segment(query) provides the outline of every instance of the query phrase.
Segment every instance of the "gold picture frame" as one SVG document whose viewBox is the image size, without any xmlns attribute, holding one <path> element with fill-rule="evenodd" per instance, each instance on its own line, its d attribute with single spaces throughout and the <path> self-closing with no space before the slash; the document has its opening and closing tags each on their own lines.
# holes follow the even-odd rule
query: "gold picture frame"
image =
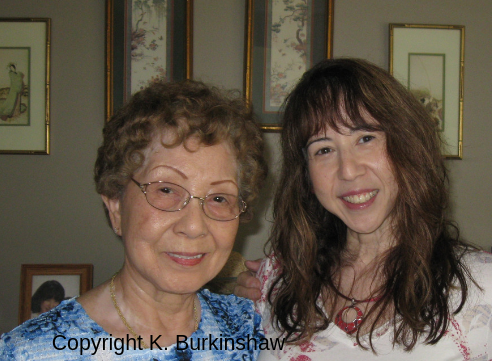
<svg viewBox="0 0 492 361">
<path fill-rule="evenodd" d="M 442 138 L 445 143 L 442 150 L 444 157 L 454 159 L 463 159 L 463 124 L 464 78 L 464 26 L 458 25 L 426 25 L 404 24 L 390 24 L 390 73 L 415 94 L 418 98 L 431 113 L 442 133 Z"/>
<path fill-rule="evenodd" d="M 106 121 L 110 118 L 119 107 L 136 91 L 155 79 L 179 80 L 192 78 L 193 20 L 193 0 L 185 0 L 154 3 L 149 0 L 106 0 Z M 156 25 L 148 18 L 156 19 Z"/>
<path fill-rule="evenodd" d="M 278 2 L 271 0 L 247 0 L 246 19 L 246 29 L 244 91 L 246 99 L 254 108 L 261 120 L 261 128 L 266 131 L 280 131 L 279 112 L 284 99 L 305 71 L 324 58 L 332 58 L 334 0 L 308 0 L 304 2 L 293 0 Z"/>
<path fill-rule="evenodd" d="M 0 153 L 15 154 L 41 154 L 46 155 L 50 153 L 50 56 L 51 20 L 47 18 L 0 18 Z"/>
<path fill-rule="evenodd" d="M 81 295 L 92 288 L 93 278 L 93 264 L 21 264 L 21 271 L 20 293 L 19 312 L 19 324 L 37 315 L 32 312 L 32 299 L 37 291 L 46 293 L 53 292 L 53 286 L 58 287 L 62 287 L 63 293 L 63 299 Z M 37 296 L 36 300 L 40 301 Z"/>
</svg>

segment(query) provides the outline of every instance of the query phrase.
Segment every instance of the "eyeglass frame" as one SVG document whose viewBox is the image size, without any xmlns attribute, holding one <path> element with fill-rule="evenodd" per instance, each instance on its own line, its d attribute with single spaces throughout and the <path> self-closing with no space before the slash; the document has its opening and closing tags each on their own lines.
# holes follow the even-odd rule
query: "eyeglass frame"
<svg viewBox="0 0 492 361">
<path fill-rule="evenodd" d="M 210 196 L 217 194 L 223 194 L 221 193 L 213 193 L 204 197 L 193 196 L 187 189 L 183 187 L 178 184 L 166 181 L 157 181 L 145 183 L 141 183 L 137 181 L 133 177 L 129 179 L 131 179 L 140 189 L 144 195 L 146 200 L 149 205 L 158 210 L 166 212 L 176 212 L 180 211 L 186 207 L 190 203 L 192 199 L 198 199 L 200 202 L 201 208 L 203 212 L 208 218 L 216 221 L 223 222 L 232 221 L 240 217 L 241 214 L 245 212 L 247 208 L 247 204 L 240 195 L 235 196 L 240 202 L 238 205 L 242 204 L 243 208 L 239 207 L 240 213 L 233 218 L 225 220 L 212 218 L 206 213 L 204 208 L 205 200 Z M 174 210 L 164 210 L 157 207 L 150 203 L 147 197 L 147 193 L 146 188 L 150 185 L 156 183 L 166 183 L 174 185 L 179 187 L 186 191 L 189 195 L 189 199 L 185 199 L 185 201 L 181 208 Z M 234 195 L 228 194 L 232 196 Z"/>
</svg>

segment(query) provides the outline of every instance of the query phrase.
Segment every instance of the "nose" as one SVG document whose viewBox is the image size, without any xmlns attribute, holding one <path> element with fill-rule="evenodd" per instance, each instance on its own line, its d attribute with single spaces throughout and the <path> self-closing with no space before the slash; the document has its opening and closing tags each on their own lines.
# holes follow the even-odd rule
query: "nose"
<svg viewBox="0 0 492 361">
<path fill-rule="evenodd" d="M 194 202 L 192 197 L 185 207 L 180 211 L 175 213 L 178 217 L 174 227 L 176 233 L 187 237 L 191 239 L 197 238 L 205 236 L 208 232 L 207 218 L 202 208 L 202 203 L 201 199 L 197 198 Z"/>
<path fill-rule="evenodd" d="M 338 175 L 340 179 L 349 181 L 354 180 L 365 173 L 365 167 L 362 160 L 358 155 L 348 151 L 344 152 L 338 152 Z"/>
</svg>

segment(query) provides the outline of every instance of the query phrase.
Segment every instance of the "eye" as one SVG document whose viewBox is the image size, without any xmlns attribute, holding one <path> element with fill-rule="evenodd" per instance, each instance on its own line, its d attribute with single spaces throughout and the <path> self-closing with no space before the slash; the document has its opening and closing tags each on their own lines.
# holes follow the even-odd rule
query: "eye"
<svg viewBox="0 0 492 361">
<path fill-rule="evenodd" d="M 227 201 L 227 200 L 224 196 L 220 195 L 217 195 L 212 198 L 215 203 L 226 203 Z"/>
<path fill-rule="evenodd" d="M 374 138 L 375 140 L 375 136 L 371 135 L 366 135 L 362 136 L 359 140 L 359 143 L 367 143 L 373 140 Z"/>
<path fill-rule="evenodd" d="M 157 190 L 160 192 L 166 194 L 171 194 L 175 192 L 172 188 L 168 187 L 162 187 Z"/>
<path fill-rule="evenodd" d="M 315 152 L 314 155 L 321 155 L 330 153 L 334 150 L 328 147 L 324 147 L 320 149 Z"/>
</svg>

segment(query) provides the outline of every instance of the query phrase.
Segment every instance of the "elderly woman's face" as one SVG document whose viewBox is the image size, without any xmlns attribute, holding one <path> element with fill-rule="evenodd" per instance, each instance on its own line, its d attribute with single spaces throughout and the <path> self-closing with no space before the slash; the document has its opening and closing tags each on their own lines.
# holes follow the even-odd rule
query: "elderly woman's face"
<svg viewBox="0 0 492 361">
<path fill-rule="evenodd" d="M 118 200 L 106 200 L 114 226 L 120 230 L 125 246 L 125 267 L 141 282 L 154 287 L 158 290 L 171 293 L 187 293 L 196 291 L 215 276 L 224 265 L 232 249 L 240 220 L 219 221 L 208 218 L 204 213 L 199 199 L 192 199 L 182 210 L 174 212 L 161 211 L 151 206 L 139 187 L 131 181 L 127 186 L 124 195 Z M 193 138 L 186 143 L 190 153 L 183 145 L 173 148 L 164 148 L 158 138 L 145 150 L 146 160 L 143 166 L 132 176 L 140 184 L 159 181 L 174 183 L 186 189 L 192 196 L 201 197 L 218 193 L 239 195 L 236 158 L 228 144 L 222 143 L 212 146 L 203 146 Z"/>
</svg>

